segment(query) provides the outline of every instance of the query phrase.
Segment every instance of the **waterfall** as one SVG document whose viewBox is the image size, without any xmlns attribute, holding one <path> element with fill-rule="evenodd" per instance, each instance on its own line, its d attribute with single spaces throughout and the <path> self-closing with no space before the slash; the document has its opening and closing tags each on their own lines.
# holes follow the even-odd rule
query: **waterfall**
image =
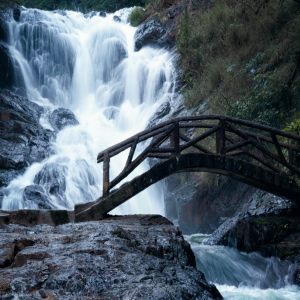
<svg viewBox="0 0 300 300">
<path fill-rule="evenodd" d="M 11 181 L 6 190 L 1 209 L 12 210 L 26 208 L 35 210 L 34 204 L 29 204 L 22 198 L 25 186 L 35 184 L 41 185 L 51 200 L 51 208 L 74 210 L 74 204 L 95 200 L 102 195 L 102 164 L 96 165 L 96 157 L 99 152 L 145 129 L 151 117 L 162 103 L 166 101 L 172 103 L 175 92 L 174 73 L 172 62 L 173 57 L 171 53 L 163 49 L 144 47 L 139 52 L 134 51 L 134 36 L 136 28 L 129 25 L 127 20 L 130 9 L 124 9 L 116 13 L 121 18 L 121 22 L 115 22 L 112 14 L 102 18 L 99 14 L 84 15 L 78 12 L 66 11 L 47 12 L 35 9 L 24 9 L 17 24 L 13 19 L 9 22 L 10 38 L 9 43 L 11 52 L 20 64 L 25 83 L 28 99 L 44 107 L 45 112 L 40 121 L 43 127 L 53 130 L 48 119 L 51 112 L 60 106 L 72 110 L 80 125 L 65 128 L 59 132 L 53 145 L 55 151 L 50 157 L 41 162 L 29 166 L 24 174 Z M 164 214 L 162 190 L 156 184 L 114 210 L 114 214 L 153 213 Z M 129 149 L 111 159 L 110 176 L 111 180 L 117 176 L 124 167 L 128 153 Z M 120 184 L 143 173 L 150 167 L 145 162 Z M 49 182 L 54 180 L 57 182 L 59 193 L 54 194 L 49 191 Z M 146 144 L 138 146 L 136 155 L 143 150 Z"/>
</svg>

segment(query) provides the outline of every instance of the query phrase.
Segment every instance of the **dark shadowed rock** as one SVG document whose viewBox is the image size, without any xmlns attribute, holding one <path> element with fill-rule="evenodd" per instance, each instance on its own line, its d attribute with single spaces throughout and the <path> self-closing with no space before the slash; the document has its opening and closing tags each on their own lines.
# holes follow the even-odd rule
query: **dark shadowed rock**
<svg viewBox="0 0 300 300">
<path fill-rule="evenodd" d="M 289 200 L 280 198 L 270 194 L 259 191 L 251 196 L 251 201 L 245 203 L 242 210 L 233 217 L 225 221 L 211 236 L 205 243 L 212 245 L 224 245 L 236 248 L 241 251 L 248 252 L 259 251 L 263 256 L 267 257 L 276 256 L 283 260 L 287 260 L 299 266 L 294 270 L 291 269 L 291 273 L 296 272 L 292 277 L 296 277 L 294 283 L 299 284 L 297 280 L 298 268 L 300 271 L 300 261 L 294 261 L 300 251 L 300 225 L 299 210 L 294 203 Z"/>
<path fill-rule="evenodd" d="M 38 105 L 26 99 L 14 95 L 7 91 L 2 91 L 0 94 L 0 186 L 7 186 L 8 182 L 25 171 L 26 167 L 34 162 L 40 162 L 54 152 L 52 151 L 51 143 L 55 137 L 55 133 L 49 131 L 43 128 L 39 123 L 40 116 L 44 111 L 44 109 Z"/>
<path fill-rule="evenodd" d="M 188 173 L 190 174 L 173 175 L 166 179 L 165 192 L 165 199 L 166 215 L 172 220 L 177 219 L 181 230 L 186 234 L 193 234 L 198 232 L 205 233 L 212 233 L 228 218 L 232 217 L 238 212 L 243 211 L 243 205 L 248 202 L 252 195 L 256 190 L 255 188 L 231 178 L 222 178 L 221 184 L 217 185 L 213 180 L 215 175 L 210 175 L 212 181 L 208 184 L 202 180 L 203 174 L 199 173 Z"/>
<path fill-rule="evenodd" d="M 49 209 L 53 208 L 53 205 L 51 205 L 51 199 L 47 196 L 43 187 L 39 185 L 30 185 L 25 188 L 23 194 L 24 206 L 27 207 L 32 207 L 36 206 L 37 209 Z"/>
<path fill-rule="evenodd" d="M 171 109 L 171 105 L 169 101 L 165 101 L 167 102 L 162 103 L 157 110 L 150 120 L 148 125 L 147 128 L 153 127 L 154 126 L 162 119 L 170 113 Z"/>
<path fill-rule="evenodd" d="M 54 130 L 59 131 L 63 129 L 68 126 L 74 126 L 79 124 L 74 114 L 71 110 L 63 108 L 58 108 L 53 111 L 50 117 L 50 120 L 49 120 Z"/>
<path fill-rule="evenodd" d="M 154 300 L 159 299 L 187 299 L 192 300 L 223 299 L 214 285 L 207 283 L 203 274 L 195 268 L 195 258 L 190 246 L 184 239 L 179 230 L 170 222 L 161 216 L 153 215 L 136 215 L 130 216 L 111 217 L 100 222 L 91 222 L 78 224 L 70 223 L 55 227 L 47 225 L 39 225 L 30 228 L 30 236 L 27 227 L 11 224 L 9 228 L 0 230 L 5 234 L 0 234 L 0 262 L 5 261 L 6 268 L 0 269 L 0 292 L 4 298 L 23 296 L 31 299 L 55 298 L 66 299 L 132 299 Z"/>
<path fill-rule="evenodd" d="M 53 13 L 55 13 L 59 14 L 63 16 L 67 16 L 67 15 L 66 11 L 58 9 L 58 10 L 53 11 Z"/>
<path fill-rule="evenodd" d="M 204 243 L 212 245 L 224 245 L 237 248 L 242 251 L 258 251 L 259 244 L 265 244 L 261 239 L 259 243 L 254 236 L 251 237 L 253 241 L 253 245 L 251 247 L 250 235 L 247 236 L 247 232 L 244 230 L 239 231 L 238 228 L 246 227 L 250 230 L 252 226 L 244 225 L 253 219 L 256 220 L 275 217 L 279 220 L 282 215 L 285 219 L 286 216 L 295 214 L 298 210 L 295 204 L 291 200 L 283 199 L 277 196 L 258 190 L 245 202 L 240 207 L 235 213 L 233 217 L 229 218 L 216 230 L 213 233 L 209 239 Z M 263 239 L 266 234 L 262 234 L 259 238 Z M 267 226 L 265 228 L 265 230 L 267 235 Z M 253 221 L 253 224 L 257 222 Z"/>
<path fill-rule="evenodd" d="M 0 41 L 0 88 L 7 88 L 21 95 L 25 95 L 25 86 L 22 74 L 20 68 L 19 64 L 11 55 L 8 47 L 5 43 Z"/>
<path fill-rule="evenodd" d="M 106 13 L 105 12 L 101 10 L 100 12 L 99 10 L 99 16 L 104 17 L 106 17 Z"/>
<path fill-rule="evenodd" d="M 121 22 L 121 18 L 119 16 L 115 15 L 114 14 L 113 19 L 115 22 Z"/>
<path fill-rule="evenodd" d="M 152 46 L 163 47 L 169 49 L 173 47 L 175 45 L 173 40 L 169 36 L 169 30 L 162 24 L 158 21 L 156 20 L 152 20 L 148 22 L 139 26 L 136 32 L 134 37 L 135 39 L 135 50 L 138 51 L 143 47 L 146 46 Z"/>
<path fill-rule="evenodd" d="M 19 8 L 15 8 L 14 10 L 13 8 L 13 17 L 17 23 L 18 22 L 19 22 L 20 17 L 21 13 L 21 10 Z"/>
<path fill-rule="evenodd" d="M 39 173 L 37 173 L 34 179 L 34 183 L 40 185 L 44 186 L 44 187 L 48 194 L 63 197 L 66 190 L 66 179 L 65 179 L 67 167 L 65 165 L 54 163 L 47 163 L 42 169 Z"/>
<path fill-rule="evenodd" d="M 97 15 L 97 12 L 93 11 L 92 12 L 85 14 L 84 15 L 85 18 L 91 18 Z"/>
<path fill-rule="evenodd" d="M 3 19 L 2 18 L 2 13 L 0 10 L 0 41 L 6 42 L 7 38 L 7 32 L 6 25 Z"/>
<path fill-rule="evenodd" d="M 0 86 L 1 88 L 8 87 L 12 86 L 13 84 L 14 73 L 12 60 L 8 48 L 4 43 L 0 42 Z"/>
</svg>

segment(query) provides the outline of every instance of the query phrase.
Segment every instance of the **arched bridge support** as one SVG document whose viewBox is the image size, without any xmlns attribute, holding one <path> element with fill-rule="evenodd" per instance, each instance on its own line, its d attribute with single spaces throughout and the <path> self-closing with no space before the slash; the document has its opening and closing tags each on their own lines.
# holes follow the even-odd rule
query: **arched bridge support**
<svg viewBox="0 0 300 300">
<path fill-rule="evenodd" d="M 272 171 L 242 160 L 222 155 L 195 153 L 190 153 L 175 156 L 154 166 L 148 171 L 129 182 L 124 184 L 116 190 L 113 190 L 108 196 L 99 198 L 95 201 L 82 204 L 75 205 L 75 222 L 81 222 L 93 220 L 100 220 L 104 218 L 107 213 L 142 191 L 153 184 L 174 173 L 187 172 L 205 172 L 216 173 L 230 176 L 238 180 L 255 187 L 280 196 L 285 197 L 294 201 L 300 206 L 300 189 L 293 178 Z"/>
</svg>

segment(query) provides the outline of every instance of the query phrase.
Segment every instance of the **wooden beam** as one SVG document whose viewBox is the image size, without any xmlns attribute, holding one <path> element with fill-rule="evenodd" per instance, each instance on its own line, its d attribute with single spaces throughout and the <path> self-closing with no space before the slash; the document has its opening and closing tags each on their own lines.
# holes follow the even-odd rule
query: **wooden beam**
<svg viewBox="0 0 300 300">
<path fill-rule="evenodd" d="M 107 197 L 109 193 L 109 169 L 110 159 L 109 154 L 107 151 L 104 155 L 103 172 L 103 197 Z"/>
<path fill-rule="evenodd" d="M 210 154 L 214 154 L 213 152 L 209 150 L 205 147 L 196 143 L 191 147 L 193 147 L 205 153 Z M 184 141 L 189 142 L 191 139 L 186 136 L 183 134 L 179 133 L 179 137 Z"/>
</svg>

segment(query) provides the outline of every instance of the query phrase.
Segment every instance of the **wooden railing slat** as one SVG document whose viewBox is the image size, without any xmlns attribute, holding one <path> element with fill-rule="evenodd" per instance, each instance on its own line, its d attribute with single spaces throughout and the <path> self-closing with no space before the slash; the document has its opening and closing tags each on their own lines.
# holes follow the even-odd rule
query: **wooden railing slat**
<svg viewBox="0 0 300 300">
<path fill-rule="evenodd" d="M 204 139 L 215 132 L 219 130 L 220 126 L 218 125 L 214 127 L 197 137 L 192 139 L 188 142 L 182 146 L 180 146 L 180 151 L 184 151 L 183 150 L 192 146 L 196 143 Z"/>
<path fill-rule="evenodd" d="M 210 154 L 214 154 L 213 152 L 209 150 L 205 147 L 196 143 L 192 145 L 194 146 L 192 147 L 194 147 L 199 150 L 205 153 Z M 189 142 L 191 139 L 186 136 L 185 135 L 180 133 L 179 135 L 180 139 L 184 140 L 185 142 Z"/>
</svg>

